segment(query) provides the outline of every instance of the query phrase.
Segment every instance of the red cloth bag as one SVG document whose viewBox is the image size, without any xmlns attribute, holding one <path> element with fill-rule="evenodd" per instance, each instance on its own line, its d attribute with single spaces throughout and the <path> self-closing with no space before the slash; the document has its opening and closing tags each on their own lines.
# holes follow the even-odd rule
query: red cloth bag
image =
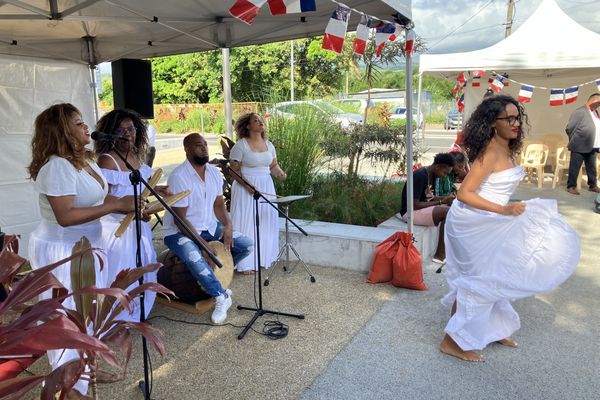
<svg viewBox="0 0 600 400">
<path fill-rule="evenodd" d="M 406 232 L 400 232 L 395 235 L 400 235 L 400 244 L 393 259 L 392 272 L 393 270 L 392 284 L 397 287 L 419 290 L 428 290 L 424 282 L 422 268 L 422 258 L 416 247 L 414 246 L 412 233 Z"/>
<path fill-rule="evenodd" d="M 367 280 L 368 283 L 382 283 L 391 281 L 393 276 L 392 266 L 394 258 L 400 246 L 400 240 L 402 232 L 397 232 L 376 246 L 375 252 L 369 274 Z"/>
</svg>

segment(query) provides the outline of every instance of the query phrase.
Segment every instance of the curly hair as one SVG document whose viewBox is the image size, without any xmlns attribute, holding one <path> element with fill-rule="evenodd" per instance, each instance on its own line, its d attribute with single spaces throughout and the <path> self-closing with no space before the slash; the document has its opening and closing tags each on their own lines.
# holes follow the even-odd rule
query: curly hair
<svg viewBox="0 0 600 400">
<path fill-rule="evenodd" d="M 437 154 L 436 154 L 433 161 L 433 165 L 444 165 L 452 167 L 456 164 L 455 158 L 449 153 L 439 153 Z"/>
<path fill-rule="evenodd" d="M 136 129 L 136 133 L 133 151 L 138 155 L 145 155 L 148 144 L 147 127 L 142 121 L 142 117 L 136 112 L 132 110 L 117 109 L 109 112 L 100 118 L 96 125 L 96 130 L 102 132 L 112 134 L 116 134 L 116 131 L 124 120 L 130 119 Z M 100 140 L 95 141 L 94 148 L 97 155 L 102 154 L 111 150 L 112 146 L 111 142 L 107 140 Z"/>
<path fill-rule="evenodd" d="M 88 162 L 94 160 L 94 156 L 93 152 L 85 148 L 77 139 L 74 135 L 71 120 L 75 114 L 81 116 L 81 112 L 73 105 L 69 103 L 59 103 L 51 106 L 43 111 L 36 117 L 34 125 L 34 131 L 31 144 L 32 152 L 32 160 L 30 164 L 27 168 L 31 179 L 35 180 L 42 166 L 47 163 L 50 157 L 54 155 L 64 158 L 70 162 L 76 169 L 80 170 L 86 166 Z"/>
<path fill-rule="evenodd" d="M 517 100 L 510 96 L 506 95 L 495 95 L 486 98 L 479 104 L 467 122 L 463 131 L 462 139 L 468 155 L 469 159 L 473 161 L 483 155 L 485 149 L 491 140 L 495 133 L 495 128 L 492 126 L 500 114 L 505 111 L 508 104 L 512 104 L 516 106 L 519 112 L 519 129 L 517 138 L 509 140 L 510 157 L 514 159 L 522 147 L 525 134 L 525 125 L 529 126 L 527 117 L 522 106 Z"/>
<path fill-rule="evenodd" d="M 242 138 L 246 138 L 250 135 L 248 127 L 251 118 L 255 115 L 260 117 L 260 115 L 254 112 L 250 112 L 245 114 L 238 118 L 235 124 L 234 128 L 238 140 Z M 266 139 L 266 131 L 262 131 L 261 135 L 263 139 Z"/>
</svg>

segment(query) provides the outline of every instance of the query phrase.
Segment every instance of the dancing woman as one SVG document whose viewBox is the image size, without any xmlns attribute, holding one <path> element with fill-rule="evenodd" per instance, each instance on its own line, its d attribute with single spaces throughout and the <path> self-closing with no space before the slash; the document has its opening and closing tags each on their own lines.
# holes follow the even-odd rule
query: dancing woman
<svg viewBox="0 0 600 400">
<path fill-rule="evenodd" d="M 523 167 L 517 165 L 515 159 L 523 143 L 524 128 L 527 118 L 521 105 L 511 96 L 498 95 L 485 98 L 474 112 L 465 127 L 463 139 L 472 167 L 462 184 L 447 217 L 445 238 L 447 259 L 446 270 L 449 292 L 441 302 L 452 308 L 452 315 L 445 329 L 446 334 L 440 345 L 440 351 L 467 361 L 484 361 L 479 351 L 494 341 L 513 348 L 518 345 L 510 336 L 520 328 L 520 320 L 509 300 L 523 298 L 554 289 L 568 278 L 576 268 L 580 254 L 579 237 L 558 212 L 556 200 L 534 199 L 526 201 L 510 202 L 510 197 L 524 175 Z"/>
<path fill-rule="evenodd" d="M 278 165 L 274 146 L 266 138 L 264 121 L 257 113 L 248 113 L 239 118 L 235 125 L 238 140 L 230 152 L 231 168 L 242 175 L 255 189 L 261 192 L 270 200 L 275 199 L 275 189 L 271 175 L 282 180 L 286 179 L 287 175 Z M 234 176 L 235 180 L 232 187 L 231 212 L 233 228 L 249 238 L 255 238 L 255 216 L 253 194 L 255 190 Z M 279 231 L 278 212 L 268 204 L 260 203 L 259 208 L 260 232 L 260 256 L 259 265 L 268 269 L 276 259 L 279 249 Z M 246 274 L 252 274 L 255 270 L 255 256 L 253 252 L 235 266 L 237 271 Z"/>
</svg>

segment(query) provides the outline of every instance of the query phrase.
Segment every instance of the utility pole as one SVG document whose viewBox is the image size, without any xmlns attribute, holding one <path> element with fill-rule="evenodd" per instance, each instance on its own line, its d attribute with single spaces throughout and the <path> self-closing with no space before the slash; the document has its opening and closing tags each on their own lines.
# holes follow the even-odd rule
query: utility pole
<svg viewBox="0 0 600 400">
<path fill-rule="evenodd" d="M 512 28 L 514 10 L 515 2 L 514 0 L 509 0 L 508 3 L 507 17 L 505 33 L 505 37 L 506 37 L 510 36 Z"/>
</svg>

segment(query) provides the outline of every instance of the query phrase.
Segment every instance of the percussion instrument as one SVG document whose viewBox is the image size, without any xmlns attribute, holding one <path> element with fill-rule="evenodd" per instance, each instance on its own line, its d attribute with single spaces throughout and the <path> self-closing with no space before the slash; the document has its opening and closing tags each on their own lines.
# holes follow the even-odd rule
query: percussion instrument
<svg viewBox="0 0 600 400">
<path fill-rule="evenodd" d="M 130 212 L 122 219 L 119 226 L 115 232 L 115 237 L 121 237 L 127 229 L 134 218 L 134 212 Z M 163 173 L 162 169 L 157 168 L 149 180 L 148 183 L 153 189 L 161 178 Z M 140 200 L 143 202 L 151 193 L 149 189 L 145 188 L 140 196 Z"/>
</svg>

